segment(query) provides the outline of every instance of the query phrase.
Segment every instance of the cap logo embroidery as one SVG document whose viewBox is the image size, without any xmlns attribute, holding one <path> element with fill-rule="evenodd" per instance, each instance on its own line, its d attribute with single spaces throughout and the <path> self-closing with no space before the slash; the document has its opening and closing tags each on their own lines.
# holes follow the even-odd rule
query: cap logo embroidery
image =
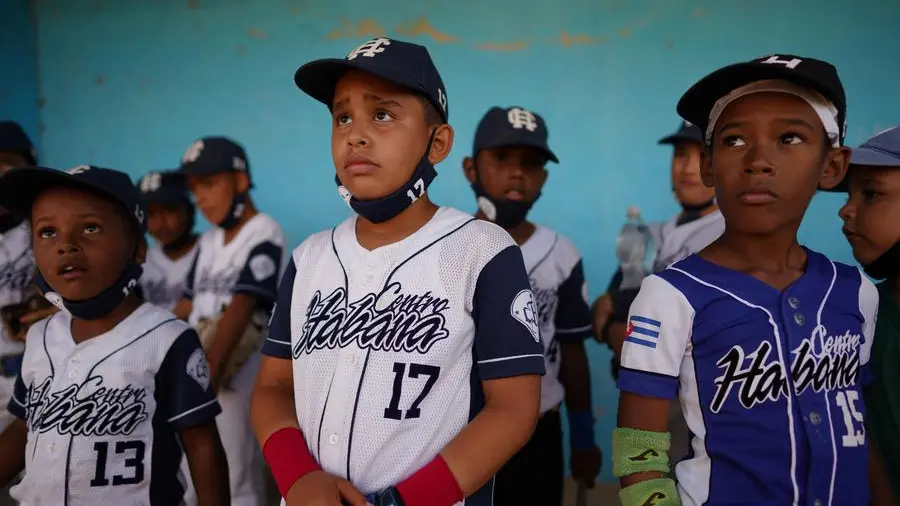
<svg viewBox="0 0 900 506">
<path fill-rule="evenodd" d="M 784 59 L 780 59 L 778 55 L 773 55 L 765 59 L 760 61 L 760 63 L 767 64 L 779 64 L 783 65 L 789 69 L 794 69 L 803 61 L 798 58 L 794 58 L 790 60 Z"/>
<path fill-rule="evenodd" d="M 447 98 L 442 89 L 438 87 L 438 99 L 440 103 L 441 108 L 442 108 L 444 113 L 448 112 L 447 111 Z"/>
<path fill-rule="evenodd" d="M 516 129 L 520 129 L 524 128 L 530 132 L 534 132 L 537 128 L 537 121 L 534 115 L 529 111 L 515 107 L 509 110 L 507 116 L 508 122 Z"/>
<path fill-rule="evenodd" d="M 134 215 L 137 220 L 139 224 L 142 224 L 144 220 L 144 214 L 139 205 L 135 205 Z"/>
<path fill-rule="evenodd" d="M 187 149 L 182 159 L 182 163 L 188 163 L 195 162 L 200 156 L 204 148 L 204 142 L 201 140 L 197 140 Z"/>
<path fill-rule="evenodd" d="M 376 38 L 365 43 L 349 53 L 346 58 L 348 60 L 353 60 L 360 56 L 368 57 L 371 58 L 376 56 L 377 54 L 385 51 L 385 47 L 391 44 L 390 40 L 386 38 Z"/>
<path fill-rule="evenodd" d="M 246 161 L 242 158 L 238 156 L 233 156 L 233 169 L 237 171 L 247 171 L 247 166 Z"/>
<path fill-rule="evenodd" d="M 86 165 L 80 165 L 66 171 L 69 175 L 78 175 L 90 170 L 90 166 Z"/>
<path fill-rule="evenodd" d="M 140 187 L 141 193 L 149 193 L 157 191 L 161 187 L 162 183 L 162 174 L 155 172 L 149 173 L 141 179 Z"/>
</svg>

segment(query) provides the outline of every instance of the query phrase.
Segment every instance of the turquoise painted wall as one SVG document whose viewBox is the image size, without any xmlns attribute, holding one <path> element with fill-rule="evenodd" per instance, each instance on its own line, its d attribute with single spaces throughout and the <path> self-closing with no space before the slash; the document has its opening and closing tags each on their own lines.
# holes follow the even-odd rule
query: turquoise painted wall
<svg viewBox="0 0 900 506">
<path fill-rule="evenodd" d="M 34 4 L 38 18 L 44 158 L 53 167 L 91 163 L 119 168 L 137 176 L 150 169 L 175 166 L 187 145 L 203 134 L 228 134 L 246 144 L 258 189 L 253 194 L 260 207 L 282 222 L 291 244 L 346 217 L 347 210 L 335 193 L 329 147 L 329 118 L 325 108 L 298 92 L 291 79 L 296 66 L 318 56 L 341 56 L 372 35 L 387 35 L 427 44 L 445 80 L 458 141 L 430 192 L 437 202 L 472 211 L 475 205 L 459 166 L 469 152 L 476 122 L 490 105 L 522 105 L 542 113 L 550 124 L 551 144 L 563 163 L 553 167 L 543 198 L 533 210 L 533 219 L 570 236 L 583 253 L 592 297 L 600 294 L 615 266 L 613 244 L 627 205 L 639 205 L 648 219 L 662 220 L 676 212 L 668 176 L 669 150 L 654 143 L 679 124 L 673 106 L 682 92 L 699 77 L 724 64 L 779 51 L 826 58 L 837 64 L 849 94 L 849 142 L 852 146 L 900 119 L 898 41 L 900 4 L 883 0 L 843 2 L 752 0 L 648 0 L 494 1 L 418 2 L 414 8 L 399 0 L 363 4 L 346 0 L 315 2 L 299 0 L 43 0 Z M 802 230 L 803 241 L 841 260 L 851 260 L 836 214 L 840 196 L 817 196 Z M 598 438 L 609 454 L 608 434 L 614 424 L 616 393 L 608 374 L 608 351 L 591 342 L 594 396 L 600 423 Z"/>
<path fill-rule="evenodd" d="M 39 83 L 37 53 L 37 37 L 35 20 L 27 0 L 0 0 L 0 119 L 17 121 L 23 127 L 38 147 L 40 146 L 39 105 L 38 101 Z"/>
</svg>

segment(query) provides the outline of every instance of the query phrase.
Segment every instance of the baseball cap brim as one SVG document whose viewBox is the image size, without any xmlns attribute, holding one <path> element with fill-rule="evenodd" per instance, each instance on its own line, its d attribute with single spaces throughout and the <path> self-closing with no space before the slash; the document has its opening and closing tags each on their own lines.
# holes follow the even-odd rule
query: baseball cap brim
<svg viewBox="0 0 900 506">
<path fill-rule="evenodd" d="M 840 99 L 832 95 L 832 91 L 816 80 L 798 73 L 782 65 L 765 65 L 754 62 L 743 62 L 724 67 L 708 75 L 696 83 L 682 96 L 677 105 L 677 111 L 681 117 L 700 127 L 705 132 L 708 126 L 709 115 L 718 100 L 734 90 L 748 84 L 758 81 L 772 79 L 780 79 L 794 84 L 812 89 L 823 95 L 827 99 L 836 103 Z"/>
<path fill-rule="evenodd" d="M 65 172 L 45 167 L 27 167 L 12 169 L 0 176 L 0 205 L 19 217 L 26 218 L 30 216 L 32 207 L 35 201 L 41 193 L 48 189 L 61 186 L 81 189 L 101 194 L 121 204 L 120 197 L 99 186 L 88 183 Z"/>
<path fill-rule="evenodd" d="M 523 146 L 532 147 L 540 150 L 545 153 L 549 160 L 555 163 L 559 163 L 558 158 L 546 144 L 524 142 L 521 136 L 500 136 L 494 136 L 488 141 L 478 145 L 475 155 L 477 155 L 477 151 L 485 149 L 490 149 L 515 146 Z"/>
<path fill-rule="evenodd" d="M 687 142 L 698 143 L 702 143 L 702 139 L 698 138 L 695 136 L 685 133 L 676 133 L 663 138 L 658 141 L 658 145 L 670 145 L 682 143 Z"/>
<path fill-rule="evenodd" d="M 860 147 L 853 150 L 851 156 L 850 165 L 848 169 L 848 173 L 840 183 L 833 188 L 823 191 L 832 192 L 843 192 L 845 193 L 849 191 L 848 178 L 849 172 L 855 166 L 888 167 L 900 167 L 900 157 L 871 148 Z"/>
<path fill-rule="evenodd" d="M 402 72 L 391 73 L 383 67 L 367 67 L 352 60 L 330 58 L 316 60 L 303 65 L 295 72 L 294 81 L 299 88 L 316 100 L 321 102 L 331 109 L 333 102 L 336 85 L 345 72 L 352 70 L 359 70 L 373 75 L 387 81 L 410 90 L 425 97 L 429 96 L 426 88 L 420 83 L 411 79 L 401 76 Z M 435 104 L 440 113 L 442 109 Z"/>
</svg>

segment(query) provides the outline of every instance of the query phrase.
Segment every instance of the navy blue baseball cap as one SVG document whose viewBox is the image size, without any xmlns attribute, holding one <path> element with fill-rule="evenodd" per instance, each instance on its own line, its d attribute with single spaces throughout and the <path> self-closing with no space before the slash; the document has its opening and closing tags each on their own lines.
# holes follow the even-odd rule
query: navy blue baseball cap
<svg viewBox="0 0 900 506">
<path fill-rule="evenodd" d="M 772 80 L 785 81 L 799 87 L 815 91 L 834 106 L 837 142 L 842 144 L 846 133 L 846 113 L 847 105 L 845 91 L 836 69 L 832 64 L 817 59 L 788 54 L 774 54 L 721 68 L 704 77 L 688 89 L 677 104 L 677 111 L 682 118 L 698 126 L 704 132 L 705 142 L 709 142 L 709 128 L 710 116 L 719 101 L 738 89 L 755 82 Z"/>
<path fill-rule="evenodd" d="M 536 148 L 544 152 L 550 161 L 558 163 L 558 159 L 548 146 L 548 130 L 544 119 L 538 114 L 518 106 L 503 108 L 495 106 L 486 113 L 477 126 L 473 146 L 473 156 L 477 155 L 481 150 L 501 147 L 518 146 L 527 146 Z"/>
<path fill-rule="evenodd" d="M 5 152 L 21 152 L 27 154 L 31 157 L 31 164 L 37 163 L 37 152 L 31 140 L 22 127 L 16 122 L 5 120 L 7 121 L 0 121 L 0 151 Z"/>
<path fill-rule="evenodd" d="M 226 172 L 244 172 L 249 176 L 249 162 L 244 148 L 235 141 L 223 136 L 210 136 L 199 139 L 189 146 L 182 158 L 179 171 L 187 176 L 206 176 Z"/>
<path fill-rule="evenodd" d="M 165 171 L 153 171 L 146 174 L 138 180 L 137 186 L 144 199 L 146 204 L 158 204 L 172 206 L 180 205 L 191 202 L 190 193 L 186 182 L 186 178 L 184 174 L 173 170 Z"/>
<path fill-rule="evenodd" d="M 12 169 L 0 176 L 0 204 L 15 215 L 23 217 L 30 216 L 32 205 L 39 195 L 46 190 L 57 186 L 77 188 L 93 192 L 118 202 L 137 226 L 142 234 L 146 232 L 146 207 L 140 193 L 127 174 L 116 170 L 86 165 L 82 165 L 65 171 L 42 167 L 32 167 Z"/>
<path fill-rule="evenodd" d="M 848 171 L 852 171 L 854 166 L 887 167 L 900 169 L 900 126 L 896 126 L 879 133 L 856 148 L 851 152 L 850 165 Z M 846 177 L 835 187 L 830 191 L 839 192 L 847 192 L 849 189 Z"/>
<path fill-rule="evenodd" d="M 428 99 L 440 114 L 444 122 L 448 122 L 448 104 L 445 86 L 427 50 L 424 46 L 398 40 L 380 37 L 366 42 L 346 55 L 343 59 L 336 58 L 320 59 L 304 64 L 295 72 L 294 81 L 302 91 L 331 108 L 333 103 L 335 88 L 338 81 L 345 72 L 354 69 L 366 72 L 405 88 Z"/>
<path fill-rule="evenodd" d="M 682 121 L 677 131 L 659 140 L 657 144 L 664 145 L 670 145 L 679 144 L 685 142 L 690 142 L 702 144 L 704 136 L 700 128 L 693 124 L 687 121 Z"/>
</svg>

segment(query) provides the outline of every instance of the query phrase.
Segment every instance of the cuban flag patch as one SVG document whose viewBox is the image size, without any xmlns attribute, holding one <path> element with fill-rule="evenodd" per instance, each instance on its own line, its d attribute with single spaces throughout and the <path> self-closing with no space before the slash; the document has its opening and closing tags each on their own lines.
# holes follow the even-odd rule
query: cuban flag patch
<svg viewBox="0 0 900 506">
<path fill-rule="evenodd" d="M 652 348 L 656 348 L 661 327 L 661 322 L 650 318 L 639 316 L 632 316 L 630 317 L 625 337 L 625 342 L 629 342 L 635 344 Z"/>
</svg>

